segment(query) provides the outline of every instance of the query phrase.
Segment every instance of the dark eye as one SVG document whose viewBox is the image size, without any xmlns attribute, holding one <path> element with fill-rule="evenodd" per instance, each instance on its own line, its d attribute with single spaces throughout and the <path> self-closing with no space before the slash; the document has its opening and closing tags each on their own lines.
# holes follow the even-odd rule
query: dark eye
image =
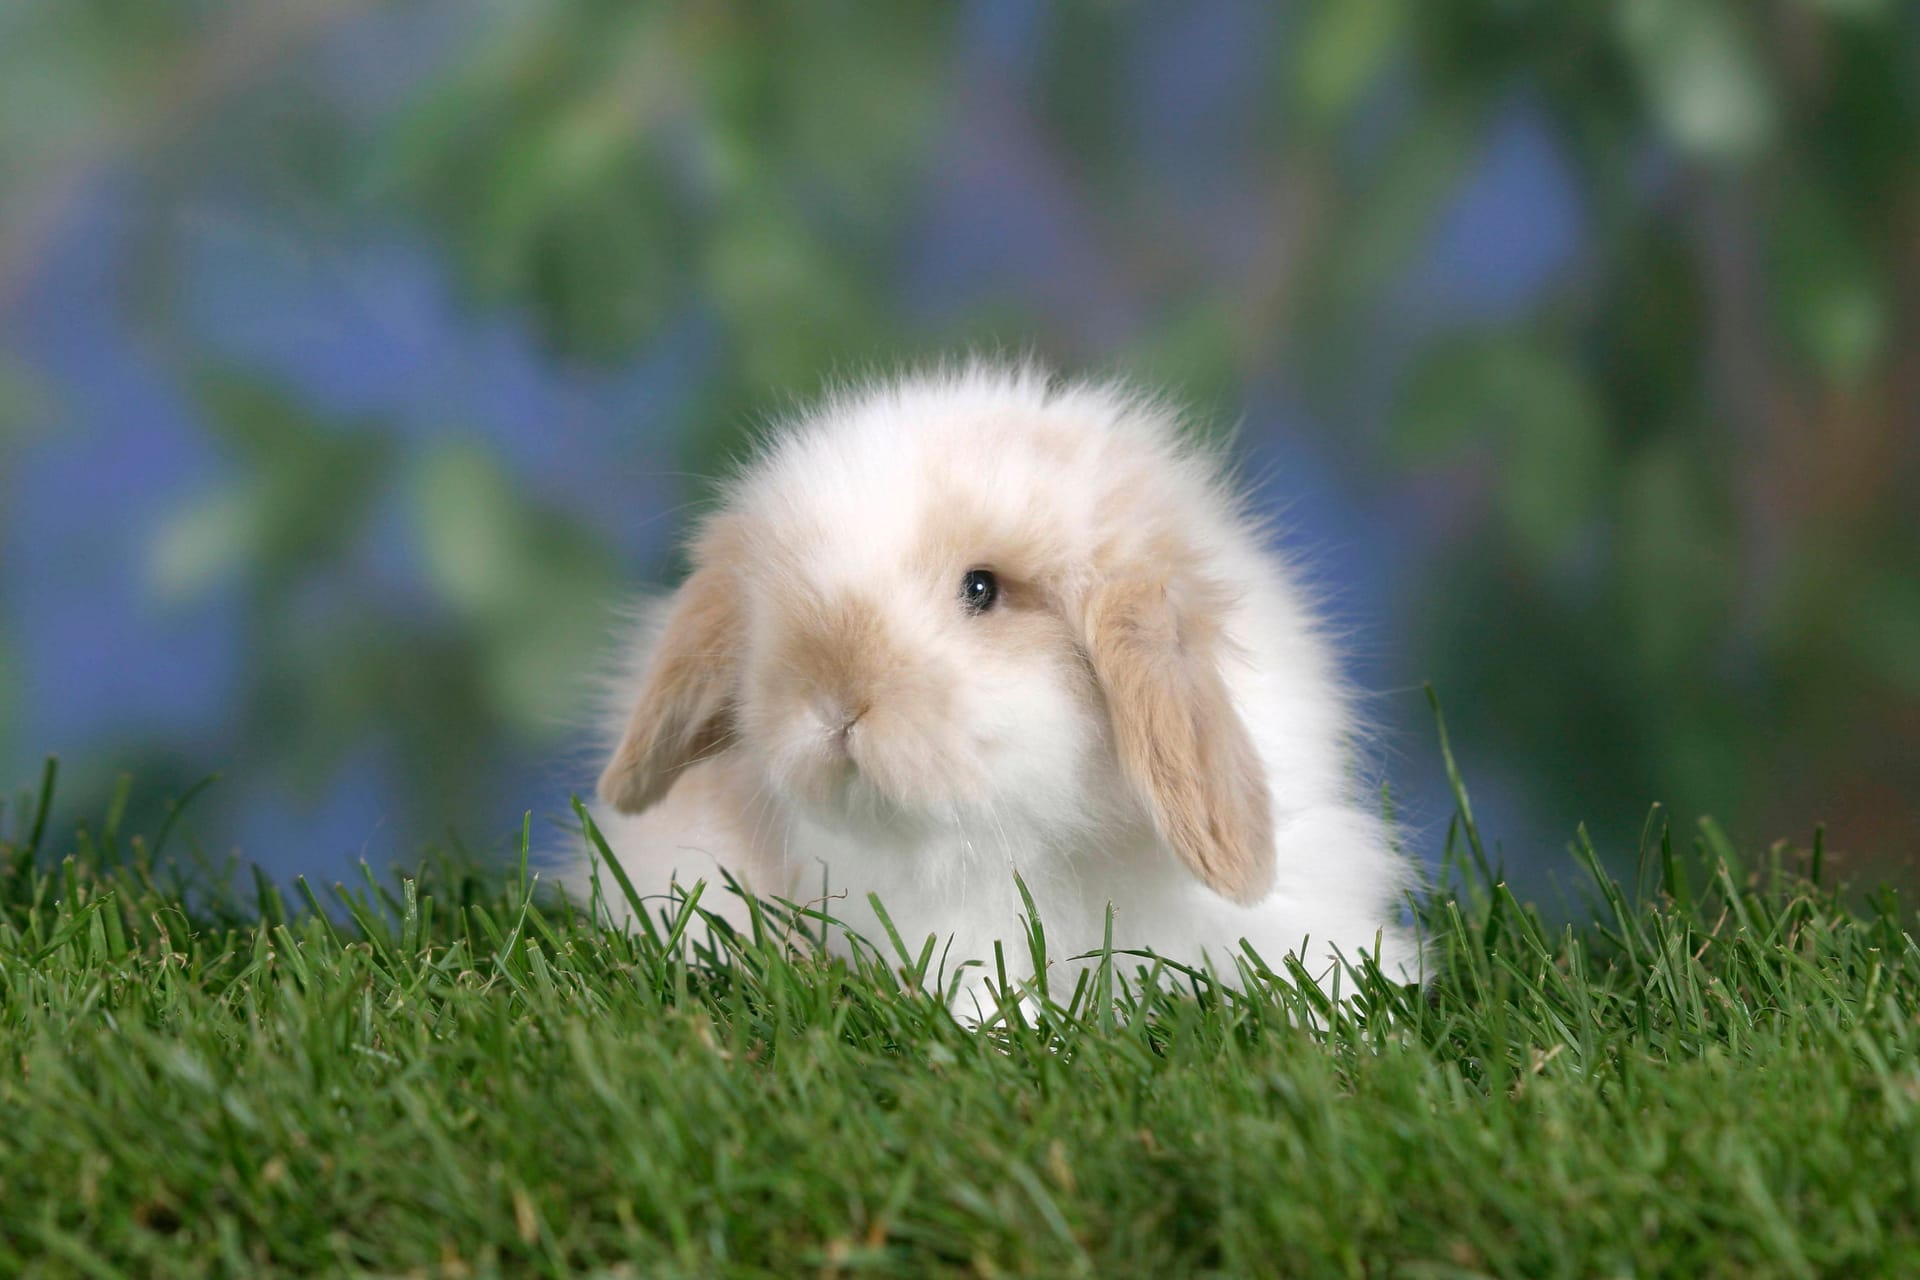
<svg viewBox="0 0 1920 1280">
<path fill-rule="evenodd" d="M 996 577 L 992 571 L 982 568 L 969 570 L 963 577 L 960 595 L 963 606 L 971 613 L 982 613 L 993 607 L 998 597 L 999 590 Z"/>
</svg>

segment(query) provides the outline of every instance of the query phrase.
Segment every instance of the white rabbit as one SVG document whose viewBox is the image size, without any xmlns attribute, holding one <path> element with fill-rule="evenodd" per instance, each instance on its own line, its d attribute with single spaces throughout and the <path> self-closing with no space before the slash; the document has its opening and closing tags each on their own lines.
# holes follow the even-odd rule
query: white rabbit
<svg viewBox="0 0 1920 1280">
<path fill-rule="evenodd" d="M 1214 456 L 1185 438 L 1177 412 L 1118 384 L 1056 384 L 1034 368 L 975 365 L 842 391 L 767 440 L 696 531 L 690 577 L 642 626 L 618 693 L 617 745 L 599 783 L 597 816 L 615 855 L 644 895 L 708 878 L 703 905 L 745 917 L 714 872 L 725 866 L 756 894 L 800 900 L 846 891 L 830 911 L 883 947 L 886 936 L 866 902 L 873 891 L 911 947 L 935 934 L 949 962 L 984 961 L 962 988 L 962 1005 L 980 999 L 998 939 L 1012 975 L 1028 976 L 1017 870 L 1039 907 L 1051 958 L 1100 949 L 1111 902 L 1115 948 L 1144 948 L 1236 981 L 1233 958 L 1244 938 L 1275 968 L 1291 952 L 1319 975 L 1371 953 L 1390 975 L 1417 979 L 1420 951 L 1398 917 L 1413 875 L 1353 775 L 1350 703 L 1311 610 Z M 565 877 L 577 892 L 590 874 L 584 855 Z"/>
</svg>

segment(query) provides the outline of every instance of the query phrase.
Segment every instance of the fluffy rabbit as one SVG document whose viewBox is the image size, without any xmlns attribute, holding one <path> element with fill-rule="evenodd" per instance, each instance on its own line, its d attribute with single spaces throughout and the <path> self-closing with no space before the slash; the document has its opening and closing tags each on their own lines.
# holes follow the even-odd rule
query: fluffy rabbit
<svg viewBox="0 0 1920 1280">
<path fill-rule="evenodd" d="M 690 577 L 641 626 L 618 696 L 617 744 L 598 786 L 600 820 L 613 851 L 644 895 L 708 878 L 703 904 L 744 915 L 713 873 L 723 865 L 759 895 L 801 900 L 846 891 L 830 910 L 869 939 L 885 941 L 866 899 L 874 891 L 911 945 L 937 934 L 949 964 L 978 959 L 960 1002 L 977 1000 L 998 938 L 1025 969 L 1016 869 L 1034 895 L 1054 958 L 1100 948 L 1111 901 L 1116 948 L 1145 948 L 1234 980 L 1233 955 L 1244 938 L 1274 966 L 1291 951 L 1319 974 L 1372 953 L 1389 973 L 1416 978 L 1420 956 L 1398 910 L 1413 876 L 1352 775 L 1353 717 L 1333 659 L 1306 601 L 1213 456 L 1190 442 L 1169 407 L 1116 384 L 1058 384 L 1029 367 L 974 366 L 840 392 L 767 441 L 696 531 Z M 568 873 L 576 891 L 590 874 L 584 861 Z"/>
</svg>

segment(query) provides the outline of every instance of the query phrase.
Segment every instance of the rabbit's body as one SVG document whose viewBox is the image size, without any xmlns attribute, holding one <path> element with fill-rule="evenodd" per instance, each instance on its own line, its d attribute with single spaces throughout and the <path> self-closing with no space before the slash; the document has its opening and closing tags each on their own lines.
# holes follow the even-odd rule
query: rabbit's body
<svg viewBox="0 0 1920 1280">
<path fill-rule="evenodd" d="M 622 735 L 600 789 L 609 844 L 643 893 L 729 868 L 761 896 L 833 897 L 831 912 L 874 941 L 886 936 L 866 903 L 876 893 L 905 940 L 937 936 L 949 963 L 992 960 L 999 940 L 1012 975 L 1027 970 L 1016 870 L 1034 897 L 1055 959 L 1100 948 L 1111 902 L 1114 944 L 1233 974 L 1231 957 L 1244 937 L 1271 965 L 1296 952 L 1317 973 L 1373 953 L 1388 971 L 1416 976 L 1418 951 L 1397 918 L 1411 875 L 1353 778 L 1349 701 L 1305 599 L 1209 456 L 1185 443 L 1169 410 L 1112 386 L 1051 387 L 1036 373 L 978 368 L 902 381 L 831 401 L 747 466 L 694 544 L 695 573 L 638 638 L 618 699 Z"/>
</svg>

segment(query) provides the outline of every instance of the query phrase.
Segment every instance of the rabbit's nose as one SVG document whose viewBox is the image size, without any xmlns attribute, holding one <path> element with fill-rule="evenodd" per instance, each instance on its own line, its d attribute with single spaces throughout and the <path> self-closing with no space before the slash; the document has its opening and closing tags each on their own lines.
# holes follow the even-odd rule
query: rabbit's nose
<svg viewBox="0 0 1920 1280">
<path fill-rule="evenodd" d="M 824 730 L 829 747 L 835 754 L 843 756 L 850 754 L 852 736 L 855 727 L 867 710 L 865 704 L 853 705 L 834 702 L 816 707 L 816 713 Z"/>
</svg>

